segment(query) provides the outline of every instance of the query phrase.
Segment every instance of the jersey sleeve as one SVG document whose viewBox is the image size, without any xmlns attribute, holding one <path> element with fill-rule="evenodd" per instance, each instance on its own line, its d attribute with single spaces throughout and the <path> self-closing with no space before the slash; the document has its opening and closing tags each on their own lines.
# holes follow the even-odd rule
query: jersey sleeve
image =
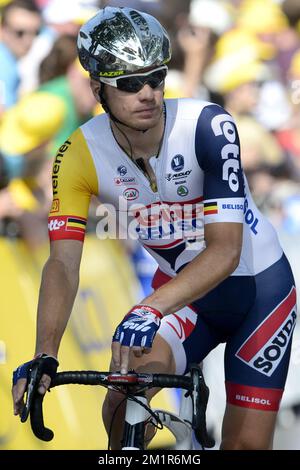
<svg viewBox="0 0 300 470">
<path fill-rule="evenodd" d="M 80 129 L 77 129 L 71 136 L 59 149 L 54 160 L 52 176 L 53 196 L 53 203 L 49 214 L 48 227 L 50 240 L 72 239 L 84 241 L 85 232 L 91 195 L 98 195 L 98 181 L 96 171 L 93 160 L 84 137 Z"/>
<path fill-rule="evenodd" d="M 217 105 L 209 105 L 203 109 L 198 119 L 196 130 L 195 145 L 195 149 L 198 162 L 204 173 L 203 193 L 204 201 L 204 220 L 205 224 L 219 222 L 234 222 L 243 223 L 244 211 L 244 196 L 245 192 L 243 174 L 240 155 L 240 145 L 238 133 L 233 117 L 221 107 Z"/>
</svg>

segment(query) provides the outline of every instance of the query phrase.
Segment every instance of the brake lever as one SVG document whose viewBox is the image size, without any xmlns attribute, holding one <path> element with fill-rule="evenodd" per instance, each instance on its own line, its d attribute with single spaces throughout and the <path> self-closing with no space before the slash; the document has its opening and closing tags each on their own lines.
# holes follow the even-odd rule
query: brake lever
<svg viewBox="0 0 300 470">
<path fill-rule="evenodd" d="M 197 440 L 203 447 L 210 448 L 214 447 L 215 443 L 214 439 L 208 434 L 206 426 L 206 410 L 208 401 L 209 393 L 209 389 L 205 383 L 204 377 L 201 369 L 198 365 L 192 364 L 191 367 L 191 373 L 193 384 L 194 390 L 191 392 L 193 404 L 193 424 L 192 424 L 195 434 Z M 198 394 L 198 401 L 197 403 L 196 396 Z M 195 393 L 197 388 L 197 394 Z"/>
<path fill-rule="evenodd" d="M 21 414 L 21 422 L 23 423 L 27 421 L 32 405 L 35 393 L 37 393 L 38 384 L 39 384 L 41 378 L 41 374 L 38 362 L 32 366 L 30 377 L 30 380 L 27 387 L 26 398 L 25 404 Z"/>
</svg>

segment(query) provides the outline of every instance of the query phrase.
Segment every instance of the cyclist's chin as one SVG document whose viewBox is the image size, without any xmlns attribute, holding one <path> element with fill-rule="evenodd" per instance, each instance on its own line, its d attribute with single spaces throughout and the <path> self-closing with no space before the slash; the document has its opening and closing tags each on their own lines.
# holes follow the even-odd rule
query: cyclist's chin
<svg viewBox="0 0 300 470">
<path fill-rule="evenodd" d="M 158 121 L 149 120 L 145 120 L 142 122 L 138 121 L 135 127 L 135 128 L 141 131 L 145 131 L 153 128 L 157 125 Z"/>
<path fill-rule="evenodd" d="M 160 117 L 159 113 L 151 113 L 146 112 L 144 113 L 139 113 L 135 118 L 134 122 L 135 120 L 134 126 L 141 131 L 153 128 L 158 125 L 160 118 Z"/>
</svg>

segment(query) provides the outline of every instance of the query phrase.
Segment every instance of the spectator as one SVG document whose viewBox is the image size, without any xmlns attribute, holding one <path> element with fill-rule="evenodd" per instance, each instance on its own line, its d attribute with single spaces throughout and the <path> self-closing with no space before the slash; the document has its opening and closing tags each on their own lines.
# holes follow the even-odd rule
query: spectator
<svg viewBox="0 0 300 470">
<path fill-rule="evenodd" d="M 39 68 L 42 61 L 47 57 L 51 50 L 55 41 L 62 35 L 70 35 L 76 38 L 80 26 L 97 12 L 97 0 L 48 0 L 42 11 L 42 15 L 45 25 L 41 33 L 35 40 L 31 49 L 27 55 L 21 60 L 19 69 L 21 77 L 21 86 L 20 84 L 21 93 L 27 93 L 35 90 L 38 86 L 38 82 Z"/>
<path fill-rule="evenodd" d="M 47 239 L 47 225 L 45 219 L 50 206 L 51 194 L 51 172 L 52 160 L 48 158 L 48 146 L 49 142 L 57 132 L 62 124 L 65 112 L 64 105 L 61 100 L 46 93 L 36 92 L 21 99 L 19 103 L 4 113 L 0 128 L 0 151 L 4 157 L 4 168 L 10 180 L 7 186 L 0 191 L 0 218 L 7 217 L 14 218 L 17 222 L 21 234 L 29 245 L 34 248 Z M 14 162 L 17 161 L 17 169 Z"/>
<path fill-rule="evenodd" d="M 292 107 L 292 113 L 291 117 L 277 133 L 277 137 L 280 144 L 288 154 L 292 162 L 294 169 L 294 177 L 300 182 L 300 131 L 299 126 L 300 112 L 299 108 L 300 100 L 300 47 L 299 49 L 292 58 L 291 64 L 288 72 L 291 88 L 290 92 Z"/>
<path fill-rule="evenodd" d="M 236 30 L 228 33 L 222 38 L 216 48 L 215 59 L 206 72 L 205 78 L 207 86 L 222 95 L 224 100 L 224 106 L 235 118 L 239 129 L 243 166 L 247 175 L 263 167 L 276 168 L 284 163 L 284 155 L 274 136 L 259 123 L 254 117 L 260 94 L 260 82 L 267 79 L 270 73 L 269 69 L 257 57 L 270 51 L 259 48 L 262 46 L 256 38 L 251 39 L 240 30 Z"/>
<path fill-rule="evenodd" d="M 0 61 L 0 99 L 0 115 L 7 108 L 16 103 L 18 96 L 19 79 L 18 62 L 30 49 L 34 39 L 39 34 L 42 23 L 40 11 L 32 0 L 13 0 L 4 7 L 2 11 L 1 24 Z"/>
<path fill-rule="evenodd" d="M 43 61 L 40 68 L 40 77 L 41 85 L 38 90 L 49 93 L 62 101 L 65 108 L 64 121 L 59 132 L 54 139 L 52 147 L 52 151 L 54 154 L 57 150 L 75 129 L 92 116 L 92 112 L 96 102 L 90 89 L 89 82 L 89 77 L 80 64 L 76 59 L 77 55 L 77 49 L 75 37 L 68 35 L 63 35 L 56 40 L 50 53 Z"/>
</svg>

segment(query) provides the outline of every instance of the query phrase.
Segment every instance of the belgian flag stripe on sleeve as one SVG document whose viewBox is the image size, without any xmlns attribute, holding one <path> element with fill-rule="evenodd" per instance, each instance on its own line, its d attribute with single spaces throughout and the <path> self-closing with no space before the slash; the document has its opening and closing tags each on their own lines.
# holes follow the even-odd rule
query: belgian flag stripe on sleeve
<svg viewBox="0 0 300 470">
<path fill-rule="evenodd" d="M 218 212 L 218 206 L 217 201 L 212 201 L 204 203 L 204 215 L 217 214 Z"/>
<path fill-rule="evenodd" d="M 73 230 L 80 231 L 84 232 L 86 227 L 86 219 L 79 218 L 75 217 L 68 217 L 67 221 L 67 225 L 66 230 Z"/>
</svg>

